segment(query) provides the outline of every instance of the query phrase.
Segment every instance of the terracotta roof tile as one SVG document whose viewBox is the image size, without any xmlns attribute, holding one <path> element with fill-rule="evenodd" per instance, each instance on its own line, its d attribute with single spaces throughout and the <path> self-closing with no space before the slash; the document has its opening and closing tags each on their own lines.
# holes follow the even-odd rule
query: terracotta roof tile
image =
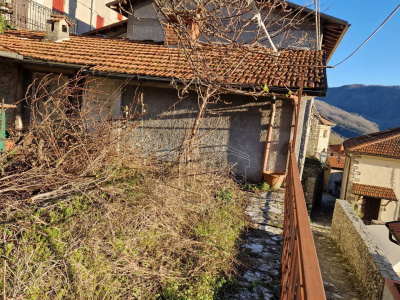
<svg viewBox="0 0 400 300">
<path fill-rule="evenodd" d="M 331 168 L 340 169 L 344 169 L 345 163 L 345 157 L 340 157 L 340 161 L 338 161 L 338 157 L 334 156 L 329 156 L 327 160 L 327 161 Z"/>
<path fill-rule="evenodd" d="M 361 184 L 357 183 L 353 183 L 353 191 L 352 193 L 356 195 L 360 195 L 377 198 L 392 200 L 398 200 L 393 189 L 384 187 L 381 187 L 370 185 Z"/>
<path fill-rule="evenodd" d="M 400 244 L 400 221 L 393 221 L 395 222 L 390 222 L 386 223 L 386 225 L 392 234 Z M 400 282 L 399 283 L 400 285 Z"/>
<path fill-rule="evenodd" d="M 353 152 L 369 154 L 392 157 L 400 158 L 400 127 L 392 129 L 365 135 L 345 140 L 343 144 L 346 152 Z"/>
<path fill-rule="evenodd" d="M 35 60 L 79 65 L 94 71 L 169 78 L 184 77 L 188 79 L 192 77 L 193 73 L 182 50 L 177 48 L 167 48 L 160 44 L 132 41 L 125 39 L 109 39 L 98 37 L 71 36 L 69 41 L 55 43 L 42 41 L 44 32 L 16 31 L 12 30 L 0 35 L 0 49 L 5 48 L 9 52 L 13 52 Z M 221 67 L 207 76 L 206 80 L 221 82 L 228 84 L 237 84 L 260 87 L 265 84 L 271 87 L 297 89 L 300 84 L 300 70 L 304 68 L 305 76 L 304 86 L 324 93 L 326 89 L 325 83 L 324 56 L 324 51 L 285 50 L 280 52 L 278 57 L 271 51 L 260 48 L 244 48 L 233 53 L 229 51 L 227 47 L 213 47 L 203 45 L 193 55 L 202 54 L 212 70 L 215 63 L 221 63 Z M 304 67 L 312 65 L 318 67 Z M 229 76 L 225 75 L 230 72 Z"/>
</svg>

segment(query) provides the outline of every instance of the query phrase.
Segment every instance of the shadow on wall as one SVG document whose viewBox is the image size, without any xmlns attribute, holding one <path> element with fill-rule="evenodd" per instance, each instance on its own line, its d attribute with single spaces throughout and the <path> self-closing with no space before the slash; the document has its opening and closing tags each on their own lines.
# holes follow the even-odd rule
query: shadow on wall
<svg viewBox="0 0 400 300">
<path fill-rule="evenodd" d="M 80 6 L 84 7 L 89 12 L 81 14 L 85 16 L 85 20 L 81 19 L 79 19 L 77 15 L 78 5 L 78 0 L 70 0 L 69 2 L 69 6 L 68 13 L 66 14 L 69 18 L 74 19 L 78 21 L 77 34 L 80 34 L 79 35 L 83 33 L 91 30 L 90 24 L 91 8 L 90 9 L 91 0 L 80 1 Z"/>
</svg>

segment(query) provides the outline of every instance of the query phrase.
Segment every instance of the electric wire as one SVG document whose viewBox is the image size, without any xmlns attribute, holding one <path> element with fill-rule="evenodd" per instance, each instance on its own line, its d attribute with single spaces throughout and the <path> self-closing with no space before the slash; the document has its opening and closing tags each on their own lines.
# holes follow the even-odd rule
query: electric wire
<svg viewBox="0 0 400 300">
<path fill-rule="evenodd" d="M 367 39 L 354 51 L 346 58 L 334 66 L 335 67 L 341 64 L 346 61 L 362 48 L 382 27 L 388 22 L 391 18 L 400 8 L 400 3 L 394 10 L 385 20 Z"/>
</svg>

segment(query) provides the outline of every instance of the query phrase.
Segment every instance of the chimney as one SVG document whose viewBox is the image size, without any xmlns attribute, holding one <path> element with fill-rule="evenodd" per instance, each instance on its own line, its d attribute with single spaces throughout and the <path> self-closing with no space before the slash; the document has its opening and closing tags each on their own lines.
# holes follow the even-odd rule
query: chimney
<svg viewBox="0 0 400 300">
<path fill-rule="evenodd" d="M 175 32 L 173 28 L 173 24 L 178 22 L 175 16 L 170 16 L 166 26 L 164 29 L 165 40 L 164 41 L 165 46 L 170 47 L 175 47 L 179 44 L 179 39 Z M 183 20 L 190 35 L 192 39 L 196 40 L 199 38 L 200 34 L 198 23 L 189 18 L 183 18 Z"/>
<path fill-rule="evenodd" d="M 63 15 L 60 15 L 52 14 L 50 19 L 47 21 L 46 28 L 46 34 L 44 39 L 45 41 L 58 42 L 69 40 L 69 28 L 71 25 L 67 20 L 67 16 Z"/>
</svg>

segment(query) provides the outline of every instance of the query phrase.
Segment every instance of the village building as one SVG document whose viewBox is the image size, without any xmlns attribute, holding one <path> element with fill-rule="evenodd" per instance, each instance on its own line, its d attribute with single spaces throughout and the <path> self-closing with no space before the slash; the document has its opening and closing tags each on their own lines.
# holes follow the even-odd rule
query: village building
<svg viewBox="0 0 400 300">
<path fill-rule="evenodd" d="M 327 153 L 329 145 L 329 141 L 331 130 L 336 124 L 330 120 L 326 117 L 319 113 L 314 104 L 312 107 L 312 112 L 310 120 L 311 126 L 310 124 L 310 129 L 308 137 L 308 141 L 307 145 L 306 156 L 310 157 L 314 157 L 318 159 L 320 158 L 320 154 L 323 152 Z"/>
<path fill-rule="evenodd" d="M 382 223 L 399 220 L 400 172 L 400 127 L 388 130 L 374 133 L 348 139 L 343 143 L 346 154 L 346 159 L 340 198 L 347 200 L 352 203 L 359 212 L 362 219 L 366 224 L 375 223 Z"/>
<path fill-rule="evenodd" d="M 171 31 L 162 27 L 155 15 L 151 1 L 132 1 L 133 12 L 138 18 L 127 15 L 127 39 L 116 39 L 71 35 L 68 40 L 52 42 L 45 38 L 45 32 L 12 30 L 0 35 L 0 93 L 8 105 L 22 99 L 30 83 L 49 74 L 62 74 L 58 82 L 63 82 L 80 72 L 85 75 L 88 87 L 92 89 L 102 87 L 97 101 L 109 110 L 104 112 L 114 118 L 124 117 L 124 108 L 131 106 L 133 101 L 140 99 L 141 127 L 134 141 L 158 157 L 169 159 L 175 155 L 188 129 L 193 122 L 198 108 L 198 98 L 195 92 L 191 92 L 182 99 L 178 98 L 176 89 L 170 84 L 189 70 L 179 47 L 171 47 Z M 283 48 L 275 60 L 270 60 L 271 52 L 262 48 L 246 53 L 230 53 L 230 60 L 241 62 L 239 67 L 235 69 L 228 84 L 251 90 L 261 90 L 265 85 L 270 91 L 256 100 L 252 97 L 231 93 L 222 94 L 222 101 L 210 105 L 199 132 L 206 133 L 200 142 L 201 152 L 217 163 L 233 165 L 237 175 L 256 182 L 261 181 L 265 172 L 286 173 L 289 145 L 292 139 L 296 138 L 296 156 L 306 148 L 300 147 L 306 106 L 316 96 L 325 96 L 328 86 L 325 67 L 349 26 L 345 21 L 321 13 L 322 50 L 318 50 L 316 45 L 314 16 L 306 17 L 312 10 L 298 11 L 300 7 L 293 5 L 277 7 L 276 16 L 291 11 L 304 17 L 304 22 L 291 29 L 291 35 L 278 35 L 273 38 L 276 44 Z M 9 129 L 24 130 L 29 127 L 30 115 L 26 105 L 19 103 L 18 108 L 7 116 Z M 291 41 L 287 36 L 306 37 L 296 48 L 287 48 Z M 303 94 L 300 101 L 288 96 L 288 88 L 295 92 L 302 88 Z M 300 70 L 305 78 L 301 88 Z M 114 5 L 115 13 L 123 13 Z M 93 104 L 82 96 L 81 101 Z M 103 105 L 107 101 L 111 101 L 114 105 Z M 300 125 L 295 129 L 295 118 Z M 53 17 L 52 24 L 60 21 Z"/>
</svg>

